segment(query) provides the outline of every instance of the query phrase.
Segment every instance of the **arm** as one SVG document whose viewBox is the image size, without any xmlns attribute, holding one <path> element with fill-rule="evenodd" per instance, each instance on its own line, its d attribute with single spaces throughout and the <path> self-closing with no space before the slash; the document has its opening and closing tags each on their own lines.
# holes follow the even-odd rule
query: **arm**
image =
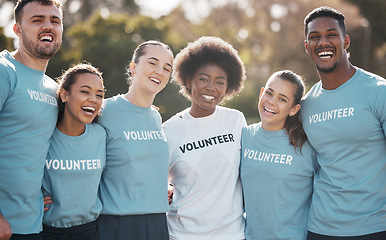
<svg viewBox="0 0 386 240">
<path fill-rule="evenodd" d="M 49 210 L 49 206 L 48 205 L 52 204 L 52 200 L 50 196 L 45 196 L 47 197 L 43 197 L 44 207 L 44 212 L 48 211 Z"/>
<path fill-rule="evenodd" d="M 1 211 L 0 214 L 0 240 L 9 240 L 12 234 L 11 226 L 10 225 L 6 219 L 2 216 Z"/>
</svg>

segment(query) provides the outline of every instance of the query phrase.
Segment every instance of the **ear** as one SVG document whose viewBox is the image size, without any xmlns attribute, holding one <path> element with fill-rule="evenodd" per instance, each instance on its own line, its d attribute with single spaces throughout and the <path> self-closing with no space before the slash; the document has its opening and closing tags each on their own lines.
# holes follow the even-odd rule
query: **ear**
<svg viewBox="0 0 386 240">
<path fill-rule="evenodd" d="M 21 36 L 21 27 L 19 23 L 15 23 L 13 27 L 13 30 L 16 35 L 20 38 Z"/>
<path fill-rule="evenodd" d="M 67 102 L 68 100 L 69 94 L 65 89 L 61 88 L 59 92 L 59 96 L 63 103 Z"/>
<path fill-rule="evenodd" d="M 261 98 L 264 92 L 265 88 L 263 87 L 262 87 L 259 94 L 259 100 Z"/>
<path fill-rule="evenodd" d="M 132 74 L 136 73 L 135 72 L 136 64 L 133 62 L 131 62 L 129 66 L 129 69 Z"/>
<path fill-rule="evenodd" d="M 297 105 L 293 106 L 289 113 L 290 118 L 291 117 L 297 114 L 298 111 L 300 110 L 301 106 L 300 104 L 295 104 Z"/>
<path fill-rule="evenodd" d="M 191 78 L 187 78 L 186 82 L 186 86 L 190 91 L 192 83 L 190 82 L 192 82 Z"/>
<path fill-rule="evenodd" d="M 306 51 L 307 55 L 309 52 L 308 47 L 307 40 L 304 40 L 305 53 Z"/>
<path fill-rule="evenodd" d="M 348 35 L 346 35 L 344 39 L 344 49 L 348 49 L 350 45 L 350 39 Z"/>
</svg>

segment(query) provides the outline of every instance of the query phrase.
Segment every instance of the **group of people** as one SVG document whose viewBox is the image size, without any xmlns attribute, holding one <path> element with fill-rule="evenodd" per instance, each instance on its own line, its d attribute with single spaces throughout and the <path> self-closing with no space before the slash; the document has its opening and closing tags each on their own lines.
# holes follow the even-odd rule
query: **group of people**
<svg viewBox="0 0 386 240">
<path fill-rule="evenodd" d="M 174 57 L 170 47 L 156 40 L 143 42 L 135 50 L 127 70 L 129 87 L 127 92 L 104 100 L 103 74 L 89 63 L 79 63 L 64 72 L 57 82 L 45 75 L 46 65 L 61 45 L 63 29 L 61 4 L 56 0 L 19 0 L 16 6 L 14 31 L 20 40 L 18 49 L 12 53 L 5 50 L 0 53 L 0 239 L 46 240 L 73 239 L 197 240 L 216 239 L 222 240 L 293 239 L 325 240 L 338 239 L 386 239 L 386 79 L 351 65 L 347 55 L 350 39 L 346 34 L 344 15 L 328 6 L 315 9 L 305 17 L 305 49 L 316 66 L 320 79 L 306 94 L 302 77 L 289 69 L 274 72 L 259 93 L 258 110 L 261 122 L 248 125 L 242 112 L 221 106 L 223 102 L 237 95 L 243 87 L 245 68 L 236 50 L 219 37 L 202 37 L 189 44 Z M 192 105 L 164 122 L 152 101 L 167 84 L 170 78 L 180 87 L 180 92 Z"/>
</svg>

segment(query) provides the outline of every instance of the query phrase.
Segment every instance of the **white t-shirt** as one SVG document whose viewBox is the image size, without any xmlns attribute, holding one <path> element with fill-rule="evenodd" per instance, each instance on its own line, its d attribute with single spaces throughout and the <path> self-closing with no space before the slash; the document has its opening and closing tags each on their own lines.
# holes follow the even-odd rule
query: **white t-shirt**
<svg viewBox="0 0 386 240">
<path fill-rule="evenodd" d="M 169 173 L 169 181 L 174 185 L 173 200 L 168 213 L 168 220 L 170 239 L 197 240 L 210 239 L 233 240 L 244 239 L 244 223 L 242 189 L 239 174 L 241 143 L 241 132 L 246 123 L 244 115 L 239 111 L 232 109 L 217 106 L 215 111 L 211 116 L 200 118 L 194 118 L 189 113 L 189 108 L 177 114 L 163 124 L 163 129 L 166 135 L 170 152 Z"/>
</svg>

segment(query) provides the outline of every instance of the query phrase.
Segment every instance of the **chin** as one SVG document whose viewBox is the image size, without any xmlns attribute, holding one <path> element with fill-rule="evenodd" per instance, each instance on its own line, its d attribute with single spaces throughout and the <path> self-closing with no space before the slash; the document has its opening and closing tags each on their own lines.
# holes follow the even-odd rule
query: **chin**
<svg viewBox="0 0 386 240">
<path fill-rule="evenodd" d="M 330 73 L 334 71 L 336 69 L 337 65 L 337 64 L 336 62 L 333 66 L 329 67 L 321 67 L 317 65 L 316 66 L 317 70 L 320 72 L 326 73 Z"/>
</svg>

